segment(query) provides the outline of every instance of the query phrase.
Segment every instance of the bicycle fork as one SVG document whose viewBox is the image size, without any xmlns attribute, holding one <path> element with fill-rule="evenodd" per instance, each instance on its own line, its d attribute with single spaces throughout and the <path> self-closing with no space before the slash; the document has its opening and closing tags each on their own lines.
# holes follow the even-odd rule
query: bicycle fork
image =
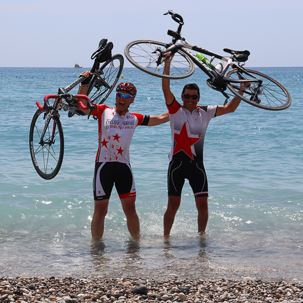
<svg viewBox="0 0 303 303">
<path fill-rule="evenodd" d="M 55 139 L 56 125 L 56 121 L 57 120 L 53 119 L 53 124 L 51 134 L 49 138 L 49 140 L 45 141 L 44 138 L 48 128 L 51 120 L 56 114 L 54 109 L 52 109 L 49 113 L 45 113 L 46 117 L 45 125 L 41 135 L 39 144 L 42 146 L 46 145 L 45 144 L 50 146 L 55 143 L 54 137 Z M 58 112 L 57 115 L 59 115 Z M 44 118 L 45 120 L 45 117 Z"/>
<path fill-rule="evenodd" d="M 244 70 L 239 70 L 241 69 L 237 68 L 237 73 L 239 77 L 241 80 L 245 80 L 245 77 L 241 74 L 244 73 L 257 80 L 255 81 L 256 80 L 250 81 L 248 82 L 253 83 L 258 83 L 258 85 L 250 86 L 249 91 L 251 92 L 248 92 L 246 91 L 247 94 L 251 95 L 250 100 L 255 102 L 259 104 L 261 103 L 261 101 L 258 97 L 258 96 L 263 94 L 263 90 L 261 89 L 263 81 L 260 79 L 259 79 L 253 75 L 252 75 L 248 72 Z M 241 91 L 241 86 L 240 89 Z"/>
</svg>

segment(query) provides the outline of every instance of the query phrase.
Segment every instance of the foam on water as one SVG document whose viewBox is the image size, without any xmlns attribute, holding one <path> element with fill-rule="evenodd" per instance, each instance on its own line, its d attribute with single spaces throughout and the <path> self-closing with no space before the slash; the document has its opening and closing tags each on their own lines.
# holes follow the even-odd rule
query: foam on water
<svg viewBox="0 0 303 303">
<path fill-rule="evenodd" d="M 0 202 L 0 241 L 1 247 L 0 276 L 56 275 L 95 276 L 160 276 L 169 275 L 192 277 L 235 277 L 248 276 L 275 279 L 283 278 L 303 280 L 302 272 L 303 182 L 302 136 L 303 130 L 301 105 L 303 68 L 255 68 L 270 75 L 285 85 L 293 97 L 293 105 L 283 112 L 270 112 L 255 108 L 242 102 L 236 113 L 213 119 L 210 123 L 205 141 L 205 164 L 209 185 L 209 220 L 206 236 L 201 238 L 197 233 L 197 221 L 193 195 L 187 183 L 183 189 L 181 207 L 177 214 L 169 243 L 162 240 L 162 223 L 167 201 L 166 177 L 171 140 L 169 124 L 150 128 L 138 126 L 131 145 L 131 162 L 135 177 L 137 190 L 137 208 L 141 224 L 142 238 L 139 243 L 129 238 L 124 215 L 117 194 L 113 191 L 105 224 L 104 240 L 98 244 L 91 244 L 90 225 L 93 212 L 92 179 L 97 142 L 97 122 L 80 117 L 67 118 L 66 112 L 60 113 L 65 137 L 65 154 L 61 171 L 55 179 L 48 181 L 42 180 L 36 173 L 31 163 L 28 146 L 29 124 L 36 109 L 35 101 L 42 100 L 45 94 L 56 93 L 58 87 L 71 83 L 78 75 L 79 71 L 72 69 L 17 69 L 1 68 L 0 73 L 0 89 L 2 110 L 0 114 L 1 141 Z M 166 110 L 161 89 L 161 79 L 147 75 L 135 69 L 124 69 L 124 79 L 136 83 L 139 95 L 132 106 L 131 111 L 149 114 L 160 114 Z M 201 88 L 204 104 L 222 104 L 224 100 L 220 94 L 209 89 L 205 83 L 205 77 L 197 71 L 190 79 L 171 81 L 172 90 L 179 97 L 184 83 L 196 81 Z M 114 107 L 114 95 L 106 103 Z"/>
</svg>

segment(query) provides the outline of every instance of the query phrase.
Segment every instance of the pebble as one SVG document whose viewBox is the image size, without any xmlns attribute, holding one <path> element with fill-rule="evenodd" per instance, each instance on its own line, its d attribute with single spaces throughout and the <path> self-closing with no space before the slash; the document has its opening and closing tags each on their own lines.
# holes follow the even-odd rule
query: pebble
<svg viewBox="0 0 303 303">
<path fill-rule="evenodd" d="M 131 292 L 135 294 L 142 294 L 147 295 L 148 291 L 147 287 L 145 286 L 140 286 L 135 288 L 131 291 Z"/>
<path fill-rule="evenodd" d="M 187 300 L 187 296 L 183 293 L 182 292 L 178 294 L 178 298 L 183 301 Z"/>
<path fill-rule="evenodd" d="M 198 303 L 206 302 L 210 303 L 219 302 L 259 303 L 263 302 L 296 303 L 303 303 L 303 288 L 302 284 L 291 283 L 284 281 L 263 281 L 246 278 L 242 280 L 227 280 L 223 279 L 215 280 L 204 280 L 200 279 L 192 280 L 187 279 L 183 280 L 176 277 L 172 279 L 158 280 L 138 278 L 118 278 L 120 279 L 108 278 L 82 279 L 70 277 L 60 278 L 53 277 L 49 278 L 34 277 L 21 278 L 4 277 L 0 279 L 0 302 L 9 303 L 41 302 L 68 303 L 78 303 L 85 302 L 92 303 L 113 302 L 120 303 L 143 302 L 163 302 L 167 303 L 171 302 Z"/>
</svg>

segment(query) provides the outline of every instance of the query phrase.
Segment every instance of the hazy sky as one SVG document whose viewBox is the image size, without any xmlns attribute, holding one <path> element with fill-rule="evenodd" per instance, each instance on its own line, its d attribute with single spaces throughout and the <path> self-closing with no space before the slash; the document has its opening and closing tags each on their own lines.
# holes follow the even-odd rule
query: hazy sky
<svg viewBox="0 0 303 303">
<path fill-rule="evenodd" d="M 99 40 L 104 37 L 108 39 L 114 43 L 113 53 L 124 54 L 124 47 L 128 42 L 139 39 L 149 39 L 165 42 L 170 42 L 170 37 L 166 35 L 168 29 L 176 30 L 177 24 L 168 16 L 162 15 L 169 9 L 183 16 L 185 24 L 182 33 L 188 42 L 218 53 L 223 54 L 223 48 L 229 48 L 242 50 L 247 49 L 252 53 L 246 66 L 303 66 L 303 0 L 219 0 L 215 1 L 195 0 L 154 0 L 150 1 L 138 0 L 27 0 L 0 0 L 1 7 L 0 14 L 0 67 L 71 67 L 76 63 L 87 67 L 91 66 L 91 54 L 97 47 Z M 130 66 L 126 59 L 126 66 Z"/>
</svg>

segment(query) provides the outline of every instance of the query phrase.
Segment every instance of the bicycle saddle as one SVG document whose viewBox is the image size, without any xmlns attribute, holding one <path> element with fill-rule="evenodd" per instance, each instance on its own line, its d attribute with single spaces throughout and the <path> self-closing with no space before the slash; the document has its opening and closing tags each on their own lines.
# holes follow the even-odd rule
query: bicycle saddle
<svg viewBox="0 0 303 303">
<path fill-rule="evenodd" d="M 99 42 L 99 46 L 97 50 L 92 54 L 91 59 L 96 59 L 97 57 L 97 61 L 102 62 L 103 62 L 111 58 L 111 51 L 113 48 L 113 44 L 112 42 L 108 42 L 107 44 L 107 39 L 103 39 Z"/>
<path fill-rule="evenodd" d="M 222 49 L 226 52 L 231 54 L 235 56 L 233 57 L 239 62 L 243 62 L 247 61 L 250 54 L 251 53 L 247 50 L 239 51 L 233 50 L 226 48 Z"/>
<path fill-rule="evenodd" d="M 111 52 L 113 48 L 113 44 L 112 42 L 108 42 L 102 50 L 97 54 L 96 58 L 99 63 L 104 62 L 110 59 L 112 56 Z"/>
</svg>

